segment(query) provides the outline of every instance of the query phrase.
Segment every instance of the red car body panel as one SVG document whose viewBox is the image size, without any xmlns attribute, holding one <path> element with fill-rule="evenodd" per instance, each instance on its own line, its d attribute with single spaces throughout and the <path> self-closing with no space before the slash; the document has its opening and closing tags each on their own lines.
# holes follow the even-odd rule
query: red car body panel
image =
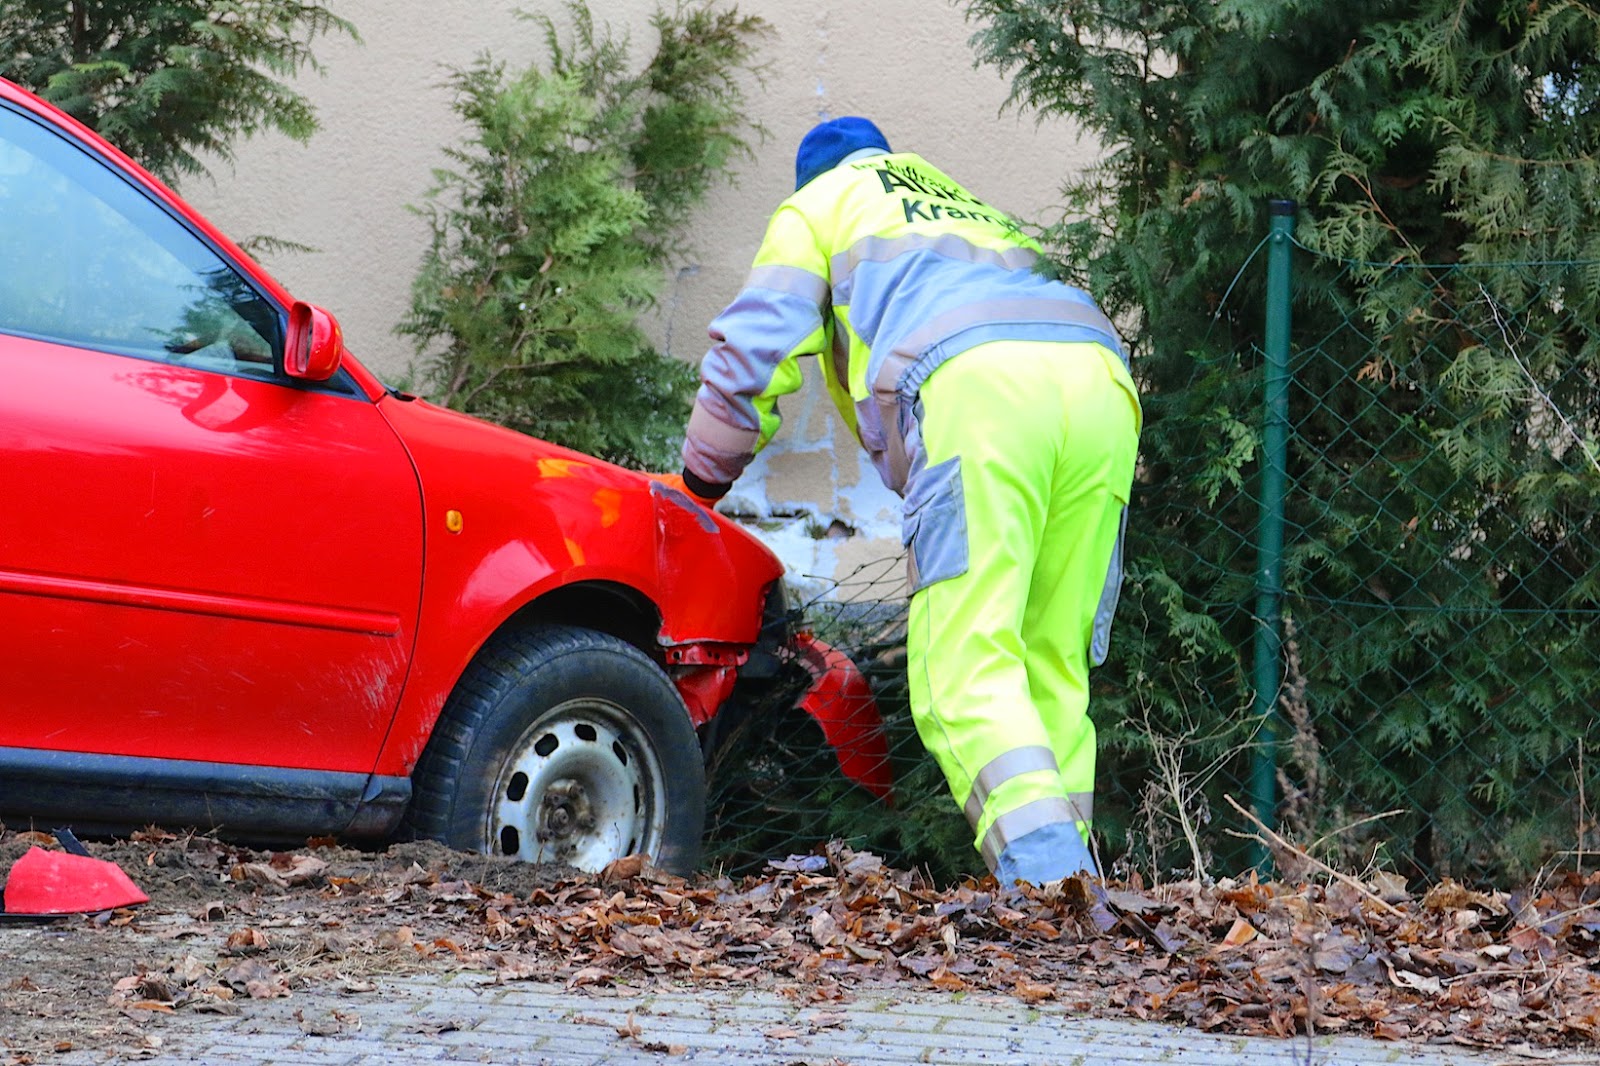
<svg viewBox="0 0 1600 1066">
<path fill-rule="evenodd" d="M 0 533 L 0 632 L 30 636 L 4 654 L 28 658 L 25 667 L 7 670 L 5 744 L 45 749 L 330 769 L 370 768 L 402 687 L 415 631 L 422 572 L 421 515 L 415 476 L 394 433 L 368 402 L 22 338 L 0 336 L 0 498 L 27 502 Z"/>
<path fill-rule="evenodd" d="M 668 646 L 708 643 L 751 644 L 757 637 L 765 587 L 782 575 L 782 565 L 765 547 L 726 519 L 714 517 L 680 495 L 660 492 L 643 475 L 419 401 L 388 397 L 378 407 L 406 443 L 423 487 L 427 558 L 418 650 L 409 684 L 391 736 L 375 768 L 378 774 L 405 774 L 415 762 L 448 693 L 484 639 L 524 606 L 561 587 L 596 582 L 626 587 L 648 599 L 660 616 L 658 643 Z"/>
</svg>

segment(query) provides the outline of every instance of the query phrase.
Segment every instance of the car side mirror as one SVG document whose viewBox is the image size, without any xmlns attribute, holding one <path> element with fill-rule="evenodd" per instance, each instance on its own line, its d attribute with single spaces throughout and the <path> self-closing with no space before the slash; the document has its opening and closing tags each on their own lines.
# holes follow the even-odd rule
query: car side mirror
<svg viewBox="0 0 1600 1066">
<path fill-rule="evenodd" d="M 297 301 L 291 306 L 284 358 L 284 371 L 289 377 L 313 381 L 326 381 L 339 369 L 343 349 L 342 332 L 335 318 L 327 311 L 309 303 Z"/>
</svg>

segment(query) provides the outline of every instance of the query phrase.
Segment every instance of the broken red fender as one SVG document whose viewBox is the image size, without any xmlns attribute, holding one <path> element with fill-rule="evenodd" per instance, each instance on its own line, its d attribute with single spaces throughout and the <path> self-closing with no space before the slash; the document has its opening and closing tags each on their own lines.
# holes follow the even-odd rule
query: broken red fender
<svg viewBox="0 0 1600 1066">
<path fill-rule="evenodd" d="M 794 639 L 798 660 L 813 677 L 813 683 L 798 704 L 819 724 L 828 743 L 835 749 L 843 774 L 878 797 L 892 803 L 892 773 L 884 727 L 870 685 L 847 655 L 805 631 Z"/>
</svg>

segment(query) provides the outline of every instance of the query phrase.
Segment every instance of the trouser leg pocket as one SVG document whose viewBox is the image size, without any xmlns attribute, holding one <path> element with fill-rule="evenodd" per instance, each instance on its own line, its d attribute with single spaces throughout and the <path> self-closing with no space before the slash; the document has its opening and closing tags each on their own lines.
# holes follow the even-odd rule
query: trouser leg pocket
<svg viewBox="0 0 1600 1066">
<path fill-rule="evenodd" d="M 903 518 L 903 543 L 908 549 L 909 585 L 912 595 L 930 585 L 966 574 L 969 565 L 968 533 L 959 457 L 955 457 L 920 471 L 908 487 Z"/>
</svg>

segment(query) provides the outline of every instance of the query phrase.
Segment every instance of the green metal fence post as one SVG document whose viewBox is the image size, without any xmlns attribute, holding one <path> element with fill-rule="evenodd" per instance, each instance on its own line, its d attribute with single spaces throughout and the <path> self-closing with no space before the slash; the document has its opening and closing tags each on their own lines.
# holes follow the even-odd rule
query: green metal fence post
<svg viewBox="0 0 1600 1066">
<path fill-rule="evenodd" d="M 1276 788 L 1277 706 L 1282 678 L 1282 567 L 1287 461 L 1292 236 L 1296 204 L 1287 200 L 1273 200 L 1269 206 L 1270 223 L 1264 355 L 1264 429 L 1256 586 L 1256 630 L 1254 644 L 1255 713 L 1260 722 L 1251 776 L 1251 806 L 1256 817 L 1269 827 L 1275 824 Z M 1266 871 L 1270 859 L 1264 848 L 1256 848 L 1256 868 Z"/>
</svg>

